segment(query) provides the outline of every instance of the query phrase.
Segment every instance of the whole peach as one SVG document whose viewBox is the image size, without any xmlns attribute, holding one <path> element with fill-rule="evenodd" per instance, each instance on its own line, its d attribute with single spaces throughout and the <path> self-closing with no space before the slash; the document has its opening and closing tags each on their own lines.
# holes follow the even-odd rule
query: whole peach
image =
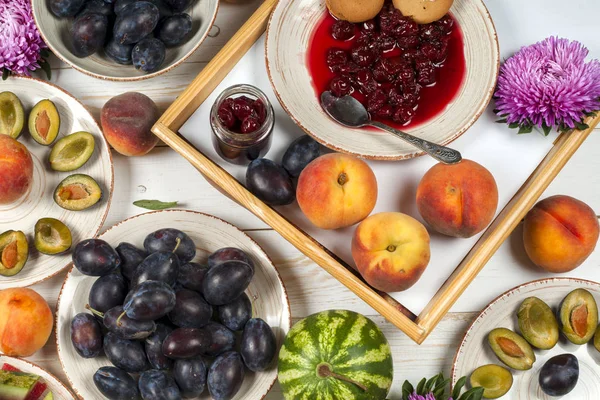
<svg viewBox="0 0 600 400">
<path fill-rule="evenodd" d="M 53 328 L 53 315 L 45 299 L 32 289 L 26 288 L 10 288 L 0 291 L 0 350 L 9 356 L 27 357 L 32 355 L 46 344 Z"/>
<path fill-rule="evenodd" d="M 374 208 L 377 198 L 377 183 L 375 175 L 367 163 L 353 156 L 337 153 L 330 153 L 322 156 L 312 161 L 300 174 L 297 187 L 297 201 L 304 215 L 316 226 L 323 229 L 336 229 L 350 226 L 366 218 Z"/>
<path fill-rule="evenodd" d="M 155 103 L 148 97 L 140 93 L 134 92 L 127 92 L 112 98 L 103 106 L 101 114 L 101 123 L 104 135 L 112 147 L 121 154 L 127 156 L 141 156 L 146 154 L 154 148 L 158 142 L 158 138 L 151 132 L 151 128 L 155 124 L 159 117 L 159 112 Z"/>
<path fill-rule="evenodd" d="M 523 238 L 526 252 L 533 263 L 549 272 L 558 273 L 571 271 L 581 265 L 593 251 L 598 240 L 600 228 L 596 214 L 587 204 L 572 197 L 561 195 L 555 195 L 540 201 L 529 211 L 524 220 Z"/>
<path fill-rule="evenodd" d="M 476 162 L 469 160 L 463 160 L 459 163 L 451 165 L 439 163 L 426 172 L 418 186 L 416 199 L 419 212 L 423 219 L 436 231 L 449 236 L 467 238 L 475 235 L 487 227 L 494 217 L 498 203 L 498 189 L 494 178 L 488 170 Z"/>
<path fill-rule="evenodd" d="M 25 194 L 29 189 L 33 180 L 33 163 L 31 155 L 24 145 L 9 136 L 0 134 L 0 204 L 9 204 L 17 200 Z"/>
<path fill-rule="evenodd" d="M 359 224 L 354 234 L 351 248 L 354 261 L 358 270 L 365 280 L 374 288 L 386 292 L 393 292 L 406 290 L 415 284 L 421 276 L 430 261 L 430 237 L 425 227 L 417 220 L 405 214 L 394 212 L 385 212 L 371 215 Z"/>
</svg>

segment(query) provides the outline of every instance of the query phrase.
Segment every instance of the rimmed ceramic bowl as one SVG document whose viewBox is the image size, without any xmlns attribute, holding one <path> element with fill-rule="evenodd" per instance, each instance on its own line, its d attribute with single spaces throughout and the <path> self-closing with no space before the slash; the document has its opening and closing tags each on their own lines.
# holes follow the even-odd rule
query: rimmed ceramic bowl
<svg viewBox="0 0 600 400">
<path fill-rule="evenodd" d="M 477 367 L 488 364 L 503 365 L 491 350 L 487 342 L 487 335 L 492 329 L 503 327 L 518 332 L 517 311 L 522 301 L 531 296 L 537 297 L 545 302 L 555 311 L 565 296 L 575 289 L 582 288 L 591 292 L 597 302 L 600 302 L 600 283 L 572 278 L 549 278 L 530 282 L 507 291 L 489 304 L 480 314 L 468 329 L 456 353 L 451 375 L 453 385 L 463 376 L 469 377 Z M 578 382 L 574 390 L 560 399 L 565 400 L 600 399 L 600 354 L 591 343 L 579 346 L 570 343 L 561 335 L 559 342 L 555 347 L 549 350 L 535 350 L 536 360 L 532 369 L 525 371 L 510 370 L 513 374 L 513 386 L 501 400 L 551 400 L 557 398 L 548 396 L 542 392 L 538 382 L 540 369 L 548 359 L 557 355 L 567 353 L 573 354 L 578 358 L 580 373 Z"/>
<path fill-rule="evenodd" d="M 169 227 L 179 229 L 187 233 L 196 244 L 197 252 L 195 261 L 206 262 L 208 255 L 219 248 L 231 246 L 237 247 L 250 254 L 255 264 L 255 276 L 246 292 L 253 303 L 253 317 L 262 318 L 272 327 L 280 347 L 291 326 L 290 308 L 286 290 L 277 270 L 267 255 L 257 243 L 242 231 L 230 224 L 213 216 L 197 212 L 180 210 L 167 210 L 139 215 L 126 220 L 109 229 L 99 237 L 114 246 L 124 241 L 131 243 L 141 248 L 146 235 L 158 229 Z M 99 367 L 111 364 L 104 356 L 93 359 L 83 359 L 75 352 L 70 339 L 70 324 L 73 317 L 78 313 L 86 311 L 84 307 L 88 301 L 89 291 L 96 278 L 83 275 L 74 266 L 67 275 L 60 293 L 57 306 L 56 327 L 58 354 L 63 368 L 75 392 L 83 399 L 100 399 L 104 397 L 91 382 L 92 377 Z M 247 370 L 243 385 L 234 399 L 239 400 L 259 400 L 265 396 L 276 381 L 277 376 L 276 361 L 266 372 L 254 373 Z M 205 391 L 204 398 L 208 398 Z"/>
<path fill-rule="evenodd" d="M 308 69 L 307 51 L 314 29 L 326 11 L 325 1 L 321 0 L 281 0 L 277 5 L 268 23 L 266 45 L 266 58 L 269 77 L 275 93 L 283 107 L 291 117 L 305 132 L 330 149 L 370 159 L 395 160 L 410 158 L 424 154 L 412 146 L 388 134 L 378 131 L 343 127 L 328 117 L 322 109 Z M 417 136 L 439 144 L 448 144 L 466 131 L 481 115 L 491 99 L 496 83 L 499 66 L 499 50 L 496 32 L 491 18 L 482 0 L 455 0 L 450 11 L 458 22 L 463 33 L 466 76 L 456 96 L 444 110 L 430 120 L 406 131 Z"/>
<path fill-rule="evenodd" d="M 69 172 L 52 171 L 47 160 L 53 146 L 42 146 L 33 140 L 27 130 L 27 118 L 23 132 L 17 141 L 25 145 L 31 154 L 34 166 L 33 182 L 29 192 L 14 203 L 7 205 L 0 205 L 0 233 L 9 230 L 21 230 L 26 234 L 29 245 L 29 257 L 27 263 L 19 273 L 10 277 L 0 276 L 0 290 L 10 287 L 29 286 L 54 276 L 65 268 L 71 259 L 71 251 L 56 255 L 43 255 L 34 248 L 34 226 L 39 219 L 47 217 L 57 218 L 70 228 L 74 245 L 80 240 L 97 235 L 107 216 L 112 196 L 114 180 L 113 171 L 113 162 L 109 147 L 97 122 L 84 106 L 70 94 L 62 89 L 45 81 L 24 77 L 10 77 L 0 85 L 0 91 L 11 91 L 19 97 L 24 107 L 26 119 L 35 104 L 41 100 L 48 99 L 54 103 L 61 118 L 59 135 L 53 144 L 66 135 L 80 131 L 86 131 L 92 134 L 95 140 L 95 149 L 90 159 L 79 169 Z M 89 209 L 81 211 L 69 211 L 58 206 L 53 199 L 53 194 L 58 184 L 70 174 L 87 174 L 97 181 L 103 192 L 102 199 Z"/>
<path fill-rule="evenodd" d="M 22 359 L 0 355 L 0 367 L 5 363 L 9 364 L 23 372 L 30 373 L 40 376 L 48 386 L 56 400 L 74 400 L 75 398 L 68 388 L 53 375 L 37 365 L 29 361 Z"/>
<path fill-rule="evenodd" d="M 73 18 L 58 18 L 50 11 L 47 4 L 48 0 L 31 0 L 34 20 L 45 42 L 56 56 L 79 71 L 96 78 L 114 81 L 135 81 L 149 79 L 165 73 L 183 63 L 205 40 L 216 18 L 219 4 L 219 0 L 194 0 L 193 4 L 184 12 L 189 14 L 193 20 L 192 31 L 188 40 L 181 45 L 173 48 L 167 48 L 165 60 L 160 69 L 152 73 L 146 73 L 137 70 L 131 65 L 120 65 L 106 56 L 102 50 L 86 58 L 78 58 L 71 51 L 71 41 L 69 33 L 69 29 L 72 24 Z"/>
</svg>

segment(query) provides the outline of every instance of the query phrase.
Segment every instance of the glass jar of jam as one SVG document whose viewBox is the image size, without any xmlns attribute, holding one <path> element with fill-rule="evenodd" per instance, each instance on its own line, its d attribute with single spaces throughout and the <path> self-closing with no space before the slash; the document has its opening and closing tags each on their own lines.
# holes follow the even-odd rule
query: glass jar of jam
<svg viewBox="0 0 600 400">
<path fill-rule="evenodd" d="M 274 122 L 274 110 L 266 95 L 259 89 L 251 85 L 242 84 L 232 86 L 224 90 L 216 100 L 211 109 L 210 121 L 213 132 L 212 139 L 215 150 L 225 160 L 234 164 L 245 165 L 253 160 L 264 156 L 268 151 L 271 145 Z"/>
</svg>

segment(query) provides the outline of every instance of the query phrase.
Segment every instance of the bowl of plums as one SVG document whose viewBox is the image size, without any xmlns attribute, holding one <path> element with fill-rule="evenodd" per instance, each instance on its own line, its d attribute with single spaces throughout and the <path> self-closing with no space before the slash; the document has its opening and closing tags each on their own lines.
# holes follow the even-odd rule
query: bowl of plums
<svg viewBox="0 0 600 400">
<path fill-rule="evenodd" d="M 118 81 L 132 81 L 150 78 L 166 72 L 179 65 L 193 53 L 204 41 L 215 20 L 218 8 L 219 0 L 32 0 L 34 19 L 44 40 L 56 56 L 77 70 L 97 78 Z"/>
<path fill-rule="evenodd" d="M 185 210 L 170 210 L 142 214 L 119 223 L 97 238 L 86 239 L 76 245 L 73 252 L 73 265 L 65 280 L 58 299 L 56 329 L 59 359 L 71 385 L 80 399 L 166 399 L 197 398 L 260 400 L 267 394 L 277 379 L 277 353 L 291 325 L 289 302 L 283 282 L 268 256 L 255 241 L 234 226 L 210 215 Z"/>
<path fill-rule="evenodd" d="M 499 70 L 499 49 L 494 25 L 482 0 L 442 0 L 428 1 L 406 0 L 290 0 L 278 2 L 267 29 L 266 54 L 268 74 L 275 93 L 285 110 L 300 127 L 322 144 L 334 150 L 372 159 L 395 160 L 410 158 L 423 154 L 413 146 L 385 133 L 369 128 L 345 128 L 327 116 L 321 104 L 323 93 L 330 92 L 335 99 L 351 95 L 366 108 L 372 120 L 378 121 L 438 144 L 447 144 L 461 135 L 481 116 L 492 96 Z"/>
</svg>

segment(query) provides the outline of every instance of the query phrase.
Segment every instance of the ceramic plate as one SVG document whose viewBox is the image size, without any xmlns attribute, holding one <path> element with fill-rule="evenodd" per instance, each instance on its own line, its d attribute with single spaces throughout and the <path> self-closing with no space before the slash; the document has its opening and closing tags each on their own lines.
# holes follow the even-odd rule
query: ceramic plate
<svg viewBox="0 0 600 400">
<path fill-rule="evenodd" d="M 114 247 L 124 240 L 141 248 L 146 235 L 158 229 L 170 227 L 179 229 L 187 233 L 195 243 L 197 248 L 197 255 L 194 261 L 205 262 L 210 253 L 222 247 L 234 246 L 242 249 L 252 256 L 256 266 L 255 275 L 247 291 L 248 295 L 252 301 L 254 317 L 261 317 L 273 328 L 280 347 L 291 325 L 291 318 L 288 298 L 284 285 L 276 269 L 269 258 L 256 242 L 236 227 L 216 217 L 192 211 L 173 210 L 147 213 L 126 220 L 114 226 L 100 236 Z M 59 358 L 71 384 L 77 394 L 86 399 L 98 399 L 103 398 L 101 394 L 91 382 L 91 378 L 99 367 L 111 364 L 105 357 L 87 360 L 78 356 L 73 347 L 70 338 L 70 322 L 76 314 L 85 311 L 84 307 L 88 300 L 89 291 L 96 278 L 83 275 L 76 268 L 72 268 L 65 280 L 58 300 L 56 329 Z M 246 376 L 242 387 L 234 399 L 255 400 L 262 399 L 274 384 L 277 376 L 276 366 L 263 373 L 252 373 L 246 370 Z"/>
<path fill-rule="evenodd" d="M 9 205 L 0 205 L 0 232 L 11 230 L 22 230 L 27 236 L 30 250 L 29 259 L 21 272 L 11 277 L 0 276 L 0 289 L 11 287 L 32 285 L 53 276 L 65 268 L 71 258 L 70 252 L 52 256 L 41 254 L 35 249 L 33 239 L 34 225 L 40 218 L 49 217 L 58 219 L 67 225 L 71 230 L 74 243 L 97 234 L 103 224 L 109 209 L 113 187 L 113 166 L 110 151 L 99 126 L 92 116 L 80 102 L 60 88 L 44 81 L 23 77 L 12 77 L 1 83 L 0 91 L 11 91 L 19 97 L 24 106 L 26 119 L 35 104 L 42 99 L 50 99 L 56 106 L 61 117 L 60 132 L 55 142 L 65 136 L 78 131 L 88 131 L 95 137 L 95 150 L 89 161 L 76 171 L 66 172 L 59 172 L 49 169 L 48 158 L 53 146 L 43 146 L 34 141 L 29 134 L 26 127 L 18 140 L 26 146 L 31 153 L 34 165 L 34 177 L 30 191 L 20 199 Z M 54 190 L 65 177 L 75 173 L 87 174 L 97 181 L 103 192 L 103 196 L 99 203 L 84 211 L 68 211 L 58 206 L 53 199 Z"/>
<path fill-rule="evenodd" d="M 169 71 L 184 62 L 205 40 L 216 18 L 219 4 L 219 0 L 193 0 L 193 4 L 184 12 L 191 16 L 193 23 L 191 36 L 186 42 L 179 46 L 167 49 L 165 61 L 158 72 L 146 73 L 137 70 L 131 65 L 121 65 L 108 58 L 102 51 L 85 58 L 78 58 L 71 52 L 71 38 L 69 32 L 73 19 L 69 18 L 61 19 L 52 14 L 47 5 L 48 0 L 31 0 L 34 19 L 44 40 L 55 55 L 65 62 L 81 72 L 96 78 L 117 81 L 136 81 L 151 78 Z"/>
<path fill-rule="evenodd" d="M 0 355 L 0 367 L 5 363 L 9 364 L 23 372 L 35 374 L 41 377 L 48 385 L 53 394 L 55 400 L 72 400 L 74 397 L 67 387 L 54 376 L 40 367 L 26 360 Z"/>
<path fill-rule="evenodd" d="M 522 301 L 529 297 L 534 296 L 543 300 L 555 311 L 562 299 L 573 290 L 580 288 L 586 289 L 594 295 L 596 302 L 600 302 L 600 283 L 570 278 L 554 278 L 535 281 L 514 288 L 500 296 L 484 309 L 469 328 L 456 354 L 452 372 L 453 385 L 462 376 L 469 377 L 477 367 L 488 364 L 503 365 L 497 358 L 487 343 L 487 335 L 493 328 L 504 327 L 518 332 L 517 311 Z M 571 344 L 563 336 L 553 349 L 544 351 L 536 350 L 536 361 L 532 369 L 525 371 L 513 371 L 514 382 L 512 388 L 501 400 L 550 400 L 554 398 L 546 395 L 542 392 L 538 382 L 539 371 L 548 359 L 559 354 L 568 353 L 574 354 L 578 358 L 580 371 L 579 381 L 574 390 L 560 399 L 565 400 L 600 399 L 600 353 L 590 344 L 579 346 Z"/>
<path fill-rule="evenodd" d="M 322 144 L 334 150 L 372 159 L 402 159 L 414 157 L 422 154 L 410 145 L 388 134 L 373 130 L 345 128 L 331 120 L 322 110 L 307 67 L 307 51 L 314 28 L 324 15 L 326 8 L 324 0 L 281 0 L 275 8 L 267 27 L 266 54 L 268 74 L 275 93 L 283 107 L 298 125 Z M 489 13 L 481 0 L 455 0 L 451 11 L 462 29 L 466 62 L 466 77 L 454 100 L 434 118 L 407 131 L 415 135 L 439 144 L 447 144 L 461 135 L 476 121 L 490 101 L 497 79 L 499 64 L 499 50 L 496 32 Z"/>
</svg>

